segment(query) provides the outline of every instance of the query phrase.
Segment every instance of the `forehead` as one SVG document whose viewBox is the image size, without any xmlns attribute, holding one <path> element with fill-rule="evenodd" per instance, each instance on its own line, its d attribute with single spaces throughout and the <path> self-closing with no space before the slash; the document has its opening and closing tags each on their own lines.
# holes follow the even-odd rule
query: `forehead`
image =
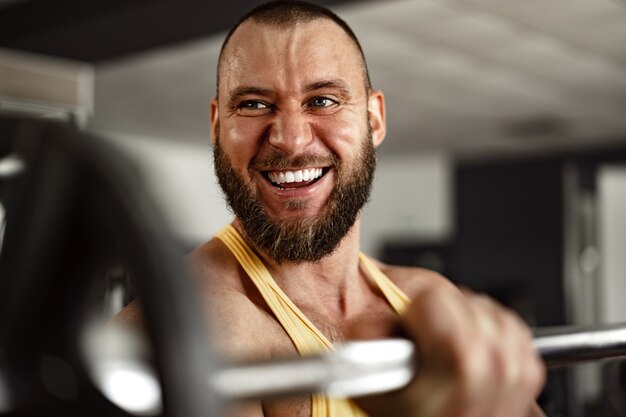
<svg viewBox="0 0 626 417">
<path fill-rule="evenodd" d="M 243 85 L 257 85 L 270 88 L 293 88 L 298 85 L 328 79 L 341 79 L 347 84 L 356 88 L 364 86 L 363 62 L 357 47 L 352 40 L 337 24 L 327 19 L 318 19 L 304 23 L 298 23 L 284 27 L 278 27 L 249 20 L 243 23 L 232 35 L 223 53 L 220 68 L 220 94 Z"/>
</svg>

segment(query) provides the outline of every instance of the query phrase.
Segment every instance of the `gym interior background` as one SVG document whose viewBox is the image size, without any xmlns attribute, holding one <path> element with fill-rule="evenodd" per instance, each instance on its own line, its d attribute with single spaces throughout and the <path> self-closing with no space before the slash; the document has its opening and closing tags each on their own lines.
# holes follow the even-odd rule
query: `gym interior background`
<svg viewBox="0 0 626 417">
<path fill-rule="evenodd" d="M 379 152 L 379 165 L 373 196 L 364 216 L 363 250 L 388 262 L 428 267 L 442 272 L 456 282 L 490 294 L 518 311 L 530 323 L 537 326 L 626 322 L 626 256 L 626 23 L 626 2 L 619 0 L 396 0 L 354 1 L 319 1 L 337 11 L 353 27 L 365 50 L 374 86 L 386 92 L 389 133 Z M 212 172 L 207 101 L 213 96 L 217 55 L 226 30 L 242 12 L 258 2 L 162 1 L 2 0 L 0 8 L 0 111 L 16 111 L 15 66 L 33 73 L 78 67 L 89 90 L 76 109 L 76 124 L 109 140 L 134 158 L 181 245 L 189 250 L 208 238 L 230 219 Z M 549 416 L 626 416 L 626 369 L 619 361 L 581 365 L 552 372 L 541 402 Z M 114 292 L 109 295 L 120 305 L 122 295 Z M 114 279 L 125 282 L 122 272 Z"/>
</svg>

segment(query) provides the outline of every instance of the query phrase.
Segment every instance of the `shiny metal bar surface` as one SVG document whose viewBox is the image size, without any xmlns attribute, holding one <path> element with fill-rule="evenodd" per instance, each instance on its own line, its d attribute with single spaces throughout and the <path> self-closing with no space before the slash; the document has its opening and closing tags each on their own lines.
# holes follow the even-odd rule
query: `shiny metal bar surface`
<svg viewBox="0 0 626 417">
<path fill-rule="evenodd" d="M 582 327 L 575 326 L 567 327 L 546 327 L 535 330 L 534 344 L 547 366 L 552 367 L 567 365 L 579 362 L 620 357 L 626 357 L 626 324 L 607 325 Z"/>
<path fill-rule="evenodd" d="M 219 371 L 210 378 L 210 384 L 220 397 L 230 400 L 260 399 L 279 396 L 318 393 L 332 396 L 349 397 L 389 391 L 406 385 L 414 375 L 415 353 L 414 344 L 408 340 L 398 339 L 347 343 L 337 347 L 335 352 L 314 356 L 234 366 Z"/>
<path fill-rule="evenodd" d="M 373 341 L 350 342 L 336 347 L 335 351 L 315 356 L 301 357 L 241 364 L 224 365 L 207 377 L 207 390 L 226 402 L 232 402 L 317 393 L 330 396 L 351 397 L 388 392 L 405 386 L 411 381 L 419 364 L 419 356 L 414 344 L 405 338 Z M 120 329 L 109 329 L 103 334 L 88 337 L 84 346 L 94 382 L 110 400 L 121 408 L 136 414 L 149 414 L 161 408 L 161 394 L 157 376 L 146 357 L 141 339 Z M 593 327 L 560 327 L 535 329 L 534 345 L 548 367 L 559 366 L 583 361 L 626 356 L 626 324 Z"/>
<path fill-rule="evenodd" d="M 350 342 L 338 347 L 336 352 L 303 358 L 239 365 L 223 369 L 210 378 L 210 386 L 223 398 L 233 401 L 256 399 L 313 392 L 333 396 L 351 397 L 386 392 L 404 387 L 413 377 L 419 359 L 412 342 L 402 339 L 391 339 L 382 341 Z M 534 345 L 548 367 L 561 366 L 584 361 L 618 357 L 626 357 L 626 324 L 595 327 L 566 327 L 544 328 L 535 331 Z"/>
</svg>

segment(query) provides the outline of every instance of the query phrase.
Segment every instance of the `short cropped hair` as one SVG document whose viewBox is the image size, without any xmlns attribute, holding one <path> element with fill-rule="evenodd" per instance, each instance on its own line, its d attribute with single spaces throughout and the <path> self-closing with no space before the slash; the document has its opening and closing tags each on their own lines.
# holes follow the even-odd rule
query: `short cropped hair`
<svg viewBox="0 0 626 417">
<path fill-rule="evenodd" d="M 330 20 L 338 25 L 349 37 L 357 48 L 359 53 L 362 65 L 362 70 L 367 92 L 371 90 L 371 82 L 364 54 L 361 46 L 355 34 L 346 22 L 329 9 L 315 4 L 303 1 L 297 1 L 275 0 L 258 6 L 253 9 L 243 16 L 229 31 L 222 45 L 219 56 L 217 70 L 217 80 L 216 87 L 219 91 L 220 72 L 222 57 L 229 40 L 240 25 L 248 20 L 282 29 L 294 27 L 298 23 L 306 23 L 320 19 L 325 19 Z"/>
</svg>

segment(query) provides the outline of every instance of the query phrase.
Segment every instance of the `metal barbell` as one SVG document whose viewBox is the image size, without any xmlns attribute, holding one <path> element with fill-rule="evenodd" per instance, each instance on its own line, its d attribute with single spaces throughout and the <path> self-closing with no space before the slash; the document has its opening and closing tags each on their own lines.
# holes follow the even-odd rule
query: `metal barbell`
<svg viewBox="0 0 626 417">
<path fill-rule="evenodd" d="M 354 397 L 382 393 L 402 388 L 410 382 L 419 366 L 419 355 L 414 344 L 407 339 L 387 339 L 372 341 L 353 341 L 339 345 L 335 351 L 317 355 L 230 365 L 218 369 L 208 376 L 206 389 L 225 402 L 237 402 L 317 393 L 337 397 Z M 101 328 L 99 337 L 114 340 L 114 344 L 102 343 L 102 339 L 92 340 L 91 347 L 86 347 L 92 366 L 92 377 L 111 401 L 133 413 L 150 414 L 161 409 L 157 379 L 154 372 L 145 360 L 145 345 L 137 335 L 127 329 L 107 326 Z M 547 367 L 556 367 L 592 360 L 626 357 L 626 324 L 615 324 L 590 327 L 567 326 L 535 329 L 534 346 Z M 123 371 L 134 385 L 143 383 L 144 397 L 126 397 L 128 389 L 118 375 Z M 110 381 L 116 377 L 117 386 Z"/>
<path fill-rule="evenodd" d="M 389 339 L 376 341 L 349 342 L 339 346 L 335 352 L 305 358 L 263 362 L 237 366 L 220 370 L 211 379 L 211 386 L 221 397 L 237 401 L 272 397 L 288 394 L 317 393 L 335 396 L 350 397 L 380 393 L 401 388 L 412 379 L 419 365 L 419 355 L 413 342 L 403 339 Z M 589 327 L 557 327 L 536 329 L 533 344 L 538 353 L 548 367 L 564 366 L 580 362 L 626 356 L 626 324 Z"/>
</svg>

